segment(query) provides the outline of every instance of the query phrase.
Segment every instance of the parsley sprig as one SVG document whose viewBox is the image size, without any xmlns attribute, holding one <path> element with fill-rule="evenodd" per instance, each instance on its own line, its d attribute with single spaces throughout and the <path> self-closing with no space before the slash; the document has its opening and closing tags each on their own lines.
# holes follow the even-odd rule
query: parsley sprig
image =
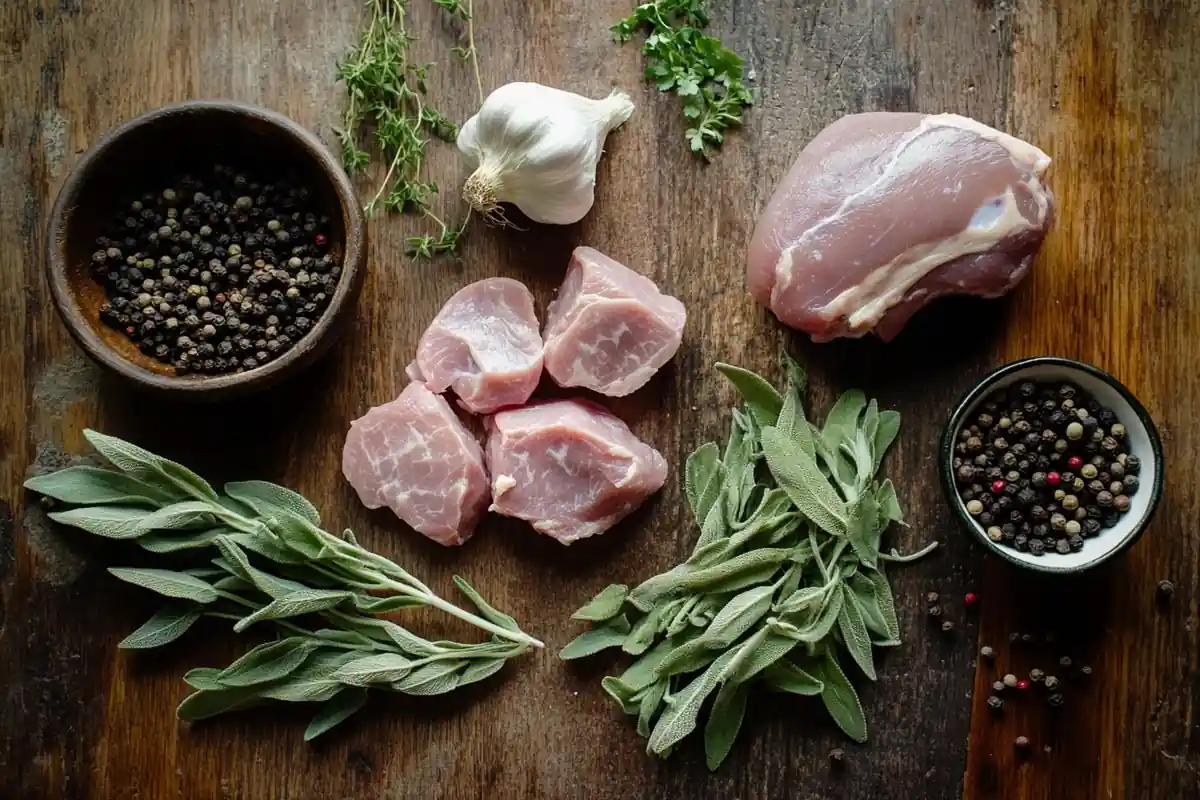
<svg viewBox="0 0 1200 800">
<path fill-rule="evenodd" d="M 460 223 L 446 224 L 430 207 L 439 187 L 424 174 L 425 148 L 430 136 L 453 144 L 459 127 L 427 102 L 426 76 L 433 65 L 412 60 L 408 49 L 414 38 L 405 26 L 409 0 L 365 0 L 369 21 L 360 41 L 337 66 L 337 79 L 345 85 L 349 97 L 342 126 L 335 131 L 342 149 L 342 162 L 350 174 L 362 172 L 372 160 L 366 148 L 371 132 L 379 153 L 389 162 L 385 175 L 363 210 L 373 214 L 380 206 L 389 211 L 423 214 L 438 226 L 436 235 L 408 237 L 407 254 L 415 259 L 456 251 L 469 220 L 469 213 Z M 482 103 L 482 87 L 475 51 L 471 0 L 432 0 L 437 5 L 467 25 L 468 47 L 454 49 L 473 63 Z"/>
<path fill-rule="evenodd" d="M 743 82 L 743 60 L 716 39 L 701 32 L 709 23 L 704 0 L 658 0 L 637 6 L 632 15 L 611 26 L 611 31 L 617 41 L 629 41 L 638 30 L 648 30 L 648 36 L 640 51 L 646 56 L 645 80 L 655 84 L 661 92 L 673 91 L 682 98 L 684 115 L 695 124 L 684 132 L 691 150 L 711 162 L 714 150 L 724 142 L 724 130 L 741 123 L 744 109 L 753 104 L 753 93 Z"/>
</svg>

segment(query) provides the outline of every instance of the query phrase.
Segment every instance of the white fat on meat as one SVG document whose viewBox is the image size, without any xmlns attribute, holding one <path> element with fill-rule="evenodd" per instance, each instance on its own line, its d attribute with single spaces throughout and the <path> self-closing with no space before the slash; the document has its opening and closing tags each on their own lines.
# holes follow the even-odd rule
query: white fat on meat
<svg viewBox="0 0 1200 800">
<path fill-rule="evenodd" d="M 486 455 L 492 479 L 492 512 L 529 521 L 534 529 L 565 544 L 603 533 L 642 504 L 648 496 L 660 489 L 666 479 L 667 463 L 656 450 L 640 441 L 621 420 L 594 403 L 573 399 L 537 403 L 522 408 L 503 411 L 490 418 Z"/>
<path fill-rule="evenodd" d="M 684 306 L 676 298 L 663 294 L 653 282 L 593 248 L 580 246 L 573 253 L 566 277 L 557 297 L 549 306 L 544 334 L 546 370 L 559 386 L 586 388 L 608 396 L 626 396 L 646 384 L 656 372 L 674 356 L 680 345 L 686 318 Z"/>
<path fill-rule="evenodd" d="M 452 389 L 463 408 L 473 413 L 490 413 L 504 407 L 522 404 L 528 400 L 539 382 L 543 363 L 543 344 L 531 294 L 522 283 L 508 278 L 490 278 L 470 284 L 453 295 L 441 309 L 419 341 L 416 358 L 406 370 L 410 379 L 423 382 L 435 394 Z"/>
<path fill-rule="evenodd" d="M 785 324 L 808 333 L 816 342 L 873 332 L 885 341 L 893 338 L 916 311 L 938 297 L 959 293 L 995 298 L 1009 291 L 1027 274 L 1052 218 L 1054 198 L 1041 181 L 1051 159 L 1039 148 L 968 118 L 956 115 L 876 112 L 846 116 L 827 127 L 801 152 L 760 216 L 748 254 L 747 275 L 750 292 Z"/>
<path fill-rule="evenodd" d="M 486 511 L 489 499 L 489 486 L 481 448 L 444 398 L 416 382 L 409 384 L 396 400 L 373 408 L 352 423 L 343 448 L 342 471 L 366 507 L 373 509 L 386 506 L 415 530 L 443 545 L 459 545 L 468 540 Z"/>
</svg>

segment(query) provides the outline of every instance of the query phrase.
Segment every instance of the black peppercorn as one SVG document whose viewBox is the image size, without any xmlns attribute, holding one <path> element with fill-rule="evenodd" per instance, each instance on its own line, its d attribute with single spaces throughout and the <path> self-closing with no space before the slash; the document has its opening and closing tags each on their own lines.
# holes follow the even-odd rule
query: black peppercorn
<svg viewBox="0 0 1200 800">
<path fill-rule="evenodd" d="M 1128 476 L 1136 475 L 1140 472 L 1141 462 L 1137 456 L 1131 454 L 1126 457 L 1124 464 L 1124 469 Z"/>
<path fill-rule="evenodd" d="M 1064 696 L 1060 693 L 1052 693 L 1047 698 L 1047 703 L 1052 707 L 1057 708 L 1062 706 L 1064 702 Z"/>
<path fill-rule="evenodd" d="M 988 696 L 987 703 L 990 710 L 998 712 L 1002 710 L 1005 702 L 997 695 Z"/>
<path fill-rule="evenodd" d="M 1047 690 L 1054 691 L 1058 689 L 1061 681 L 1054 675 L 1047 675 L 1044 679 L 1044 685 Z"/>
<path fill-rule="evenodd" d="M 1035 556 L 1042 556 L 1045 552 L 1045 545 L 1042 539 L 1034 539 L 1029 544 L 1029 552 Z"/>
</svg>

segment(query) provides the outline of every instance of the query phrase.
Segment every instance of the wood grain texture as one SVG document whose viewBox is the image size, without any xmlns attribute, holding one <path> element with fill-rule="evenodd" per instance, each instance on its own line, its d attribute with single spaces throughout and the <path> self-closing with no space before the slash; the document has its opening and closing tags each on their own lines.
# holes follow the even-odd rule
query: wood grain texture
<svg viewBox="0 0 1200 800">
<path fill-rule="evenodd" d="M 485 90 L 522 78 L 599 96 L 615 85 L 632 91 L 639 109 L 608 142 L 594 211 L 578 226 L 522 232 L 473 228 L 460 263 L 412 264 L 402 254 L 404 237 L 423 227 L 412 219 L 380 218 L 371 223 L 372 260 L 357 322 L 327 360 L 296 382 L 217 411 L 154 403 L 94 371 L 60 328 L 41 277 L 42 225 L 67 168 L 102 132 L 147 109 L 187 98 L 224 97 L 276 108 L 329 140 L 343 101 L 332 67 L 357 38 L 362 12 L 357 0 L 240 3 L 233 0 L 68 0 L 0 3 L 0 651 L 0 796 L 7 798 L 672 798 L 676 797 L 1165 798 L 1195 796 L 1200 765 L 1196 612 L 1200 535 L 1191 519 L 1200 443 L 1193 347 L 1198 324 L 1199 21 L 1195 2 L 884 0 L 713 3 L 713 30 L 754 67 L 763 99 L 709 167 L 685 153 L 678 103 L 643 86 L 635 45 L 614 46 L 605 29 L 630 2 L 475 2 Z M 608 663 L 560 664 L 552 653 L 577 632 L 567 614 L 610 580 L 636 580 L 677 563 L 695 541 L 675 475 L 645 509 L 607 536 L 566 549 L 511 521 L 491 520 L 463 550 L 446 551 L 359 505 L 339 475 L 340 443 L 350 419 L 395 395 L 420 332 L 442 302 L 463 283 L 496 274 L 526 280 L 544 310 L 575 244 L 591 244 L 652 277 L 687 305 L 690 317 L 681 354 L 644 390 L 609 405 L 677 465 L 698 443 L 723 436 L 731 394 L 710 367 L 719 358 L 776 375 L 776 352 L 787 345 L 808 365 L 820 410 L 842 389 L 859 385 L 905 415 L 901 441 L 888 463 L 913 527 L 892 537 L 900 548 L 939 537 L 946 547 L 926 562 L 892 572 L 906 645 L 885 655 L 878 684 L 861 687 L 873 738 L 864 748 L 848 744 L 812 703 L 757 701 L 727 766 L 710 776 L 696 741 L 665 762 L 654 759 L 597 685 Z M 157 654 L 119 653 L 114 645 L 152 609 L 150 598 L 113 582 L 101 568 L 127 554 L 52 530 L 19 488 L 27 471 L 66 464 L 89 424 L 183 460 L 214 480 L 258 477 L 297 487 L 334 520 L 448 594 L 458 572 L 550 645 L 484 684 L 437 703 L 389 697 L 316 747 L 302 743 L 303 713 L 255 713 L 188 728 L 172 717 L 188 666 L 225 664 L 249 644 L 214 625 Z M 815 346 L 785 332 L 743 292 L 741 266 L 755 217 L 795 155 L 822 127 L 844 113 L 871 109 L 953 111 L 1012 129 L 1058 157 L 1052 182 L 1064 209 L 1038 266 L 1010 303 L 948 302 L 926 311 L 890 346 L 868 341 Z M 995 362 L 1040 353 L 1077 355 L 1116 372 L 1151 408 L 1168 447 L 1168 487 L 1157 522 L 1122 564 L 1082 585 L 1039 586 L 985 561 L 954 525 L 935 482 L 936 436 L 953 400 Z M 1076 694 L 1056 725 L 1027 703 L 995 722 L 983 706 L 989 671 L 974 664 L 977 640 L 998 644 L 1014 627 L 1041 628 L 1053 621 L 1098 671 L 1094 685 Z M 476 106 L 474 79 L 445 52 L 462 32 L 426 0 L 410 2 L 420 57 L 439 61 L 429 89 L 447 115 L 462 121 Z M 924 592 L 941 590 L 960 632 L 945 638 L 924 619 Z M 445 188 L 466 177 L 455 152 L 435 144 L 429 166 Z M 1021 765 L 1013 761 L 1010 741 L 1019 731 L 1055 748 Z M 1170 576 L 1180 589 L 1169 611 L 1154 610 L 1153 584 Z M 982 619 L 969 618 L 954 599 L 968 587 L 982 587 Z M 848 749 L 845 772 L 831 775 L 825 754 L 836 745 Z M 1029 668 L 1035 655 L 1003 653 L 1001 663 Z M 442 199 L 451 217 L 460 209 L 450 189 Z"/>
</svg>

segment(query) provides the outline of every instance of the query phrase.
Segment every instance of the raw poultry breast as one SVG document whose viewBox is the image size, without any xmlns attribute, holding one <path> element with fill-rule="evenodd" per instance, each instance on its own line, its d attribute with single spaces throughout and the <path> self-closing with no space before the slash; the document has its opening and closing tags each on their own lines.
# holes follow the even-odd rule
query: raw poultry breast
<svg viewBox="0 0 1200 800">
<path fill-rule="evenodd" d="M 785 324 L 808 333 L 816 342 L 873 332 L 886 341 L 894 337 L 916 310 L 938 297 L 957 293 L 996 298 L 1013 288 L 1028 271 L 1050 223 L 1054 199 L 1041 180 L 1051 160 L 1041 149 L 973 120 L 955 114 L 879 113 L 848 115 L 828 126 L 802 151 L 760 216 L 748 254 L 747 275 L 750 292 Z"/>
</svg>

